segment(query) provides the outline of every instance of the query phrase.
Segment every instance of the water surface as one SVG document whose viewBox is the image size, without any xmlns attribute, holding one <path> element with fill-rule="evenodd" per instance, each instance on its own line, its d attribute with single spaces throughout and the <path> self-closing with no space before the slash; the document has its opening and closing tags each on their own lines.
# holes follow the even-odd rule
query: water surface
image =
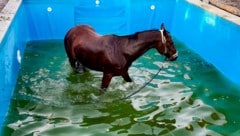
<svg viewBox="0 0 240 136">
<path fill-rule="evenodd" d="M 32 41 L 28 43 L 26 49 L 14 94 L 11 101 L 11 106 L 5 124 L 3 135 L 24 136 L 50 136 L 54 135 L 63 136 L 89 135 L 93 136 L 134 135 L 165 135 L 169 136 L 178 135 L 188 136 L 189 135 L 200 136 L 211 135 L 215 136 L 222 135 L 238 135 L 240 130 L 240 120 L 238 116 L 240 112 L 238 105 L 240 104 L 240 98 L 239 89 L 233 84 L 226 79 L 210 64 L 187 48 L 180 41 L 174 40 L 179 51 L 179 57 L 177 61 L 173 62 L 163 62 L 163 56 L 160 56 L 155 50 L 151 50 L 135 61 L 129 71 L 134 83 L 125 83 L 121 77 L 114 77 L 108 89 L 107 93 L 100 95 L 98 89 L 101 82 L 102 73 L 94 71 L 89 71 L 82 74 L 75 74 L 70 67 L 64 50 L 63 41 L 59 40 L 52 40 L 48 41 Z M 153 77 L 162 66 L 163 68 L 159 75 L 146 87 L 141 91 L 127 100 L 119 100 L 138 89 Z"/>
</svg>

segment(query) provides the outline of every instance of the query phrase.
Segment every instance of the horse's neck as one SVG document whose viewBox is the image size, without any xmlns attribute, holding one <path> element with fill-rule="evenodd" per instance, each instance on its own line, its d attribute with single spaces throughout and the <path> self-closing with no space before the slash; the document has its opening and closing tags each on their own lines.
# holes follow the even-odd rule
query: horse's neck
<svg viewBox="0 0 240 136">
<path fill-rule="evenodd" d="M 130 43 L 127 47 L 126 45 L 125 51 L 125 55 L 126 53 L 128 57 L 131 58 L 132 61 L 136 60 L 138 58 L 150 49 L 155 47 L 155 46 L 159 41 L 160 37 L 159 39 L 159 33 L 157 32 L 145 32 L 138 34 L 138 35 L 137 39 L 130 39 L 129 42 Z"/>
</svg>

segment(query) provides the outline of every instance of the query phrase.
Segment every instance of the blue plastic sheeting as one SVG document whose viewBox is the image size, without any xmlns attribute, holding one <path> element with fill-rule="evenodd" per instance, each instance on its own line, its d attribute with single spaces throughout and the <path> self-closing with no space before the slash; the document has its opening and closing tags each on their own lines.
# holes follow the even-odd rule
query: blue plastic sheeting
<svg viewBox="0 0 240 136">
<path fill-rule="evenodd" d="M 88 1 L 84 0 L 78 1 L 70 0 L 72 1 L 64 2 L 53 1 L 45 2 L 48 0 L 41 1 L 41 2 L 29 0 L 24 0 L 24 7 L 27 13 L 28 19 L 31 24 L 29 24 L 30 30 L 31 30 L 30 39 L 62 39 L 67 31 L 73 26 L 79 24 L 88 24 L 94 27 L 96 31 L 102 34 L 113 33 L 121 35 L 126 34 L 145 29 L 159 28 L 161 23 L 164 22 L 168 28 L 170 26 L 173 15 L 173 11 L 175 4 L 175 0 L 164 0 L 160 1 L 152 0 L 123 0 L 119 1 L 115 0 L 110 1 L 106 0 L 100 0 L 100 4 L 98 6 L 95 1 Z M 151 6 L 155 7 L 152 11 Z"/>
<path fill-rule="evenodd" d="M 211 63 L 220 71 L 227 77 L 232 81 L 240 85 L 240 41 L 239 43 L 240 35 L 240 26 L 215 15 L 205 11 L 198 7 L 190 5 L 187 3 L 178 1 L 175 8 L 174 18 L 172 24 L 172 34 L 183 42 L 197 53 L 206 60 Z"/>
<path fill-rule="evenodd" d="M 234 24 L 207 12 L 182 0 L 109 0 L 42 0 L 24 0 L 8 31 L 3 41 L 0 46 L 0 100 L 1 105 L 0 112 L 0 127 L 1 127 L 8 109 L 9 104 L 15 84 L 20 64 L 17 60 L 17 51 L 22 55 L 27 41 L 34 40 L 59 39 L 63 39 L 67 31 L 72 27 L 79 24 L 90 24 L 101 34 L 107 34 L 112 33 L 121 35 L 154 28 L 159 28 L 161 23 L 165 23 L 166 28 L 170 31 L 173 36 L 180 40 L 208 61 L 213 64 L 225 75 L 234 82 L 240 85 L 240 70 L 239 66 L 240 58 L 240 49 L 238 40 L 240 39 L 240 26 Z"/>
<path fill-rule="evenodd" d="M 4 38 L 1 44 L 0 45 L 0 106 L 1 104 L 0 113 L 0 126 L 2 129 L 2 125 L 8 109 L 10 100 L 16 83 L 16 80 L 18 72 L 20 65 L 19 60 L 18 62 L 17 57 L 18 51 L 22 56 L 26 43 L 27 36 L 28 34 L 28 30 L 26 24 L 27 23 L 25 19 L 25 13 L 22 8 L 18 11 L 18 13 L 15 17 Z"/>
</svg>

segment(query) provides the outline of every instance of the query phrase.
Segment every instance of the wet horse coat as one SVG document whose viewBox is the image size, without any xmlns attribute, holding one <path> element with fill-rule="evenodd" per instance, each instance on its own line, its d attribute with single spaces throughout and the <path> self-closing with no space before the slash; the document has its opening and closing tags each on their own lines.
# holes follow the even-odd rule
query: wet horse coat
<svg viewBox="0 0 240 136">
<path fill-rule="evenodd" d="M 175 60 L 177 57 L 177 53 L 170 35 L 165 29 L 163 25 L 161 26 L 161 30 L 150 30 L 136 33 L 132 35 L 123 36 L 111 35 L 107 35 L 101 36 L 96 33 L 93 28 L 87 25 L 80 25 L 71 29 L 66 35 L 64 41 L 66 52 L 68 56 L 70 64 L 75 71 L 78 72 L 85 69 L 85 67 L 93 70 L 102 71 L 103 75 L 101 89 L 105 89 L 108 87 L 112 77 L 117 76 L 122 76 L 126 82 L 130 82 L 132 81 L 128 74 L 128 70 L 134 60 L 135 60 L 142 55 L 147 51 L 152 48 L 156 48 L 160 54 L 164 55 L 170 60 Z"/>
</svg>

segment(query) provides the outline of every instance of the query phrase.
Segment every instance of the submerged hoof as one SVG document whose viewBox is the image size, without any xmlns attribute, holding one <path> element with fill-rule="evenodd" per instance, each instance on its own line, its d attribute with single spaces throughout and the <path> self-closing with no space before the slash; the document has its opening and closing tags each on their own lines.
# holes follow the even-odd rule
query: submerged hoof
<svg viewBox="0 0 240 136">
<path fill-rule="evenodd" d="M 106 94 L 106 88 L 102 89 L 103 88 L 99 89 L 100 95 L 104 94 L 105 92 Z"/>
<path fill-rule="evenodd" d="M 73 69 L 75 73 L 84 73 L 86 71 L 81 68 L 75 68 Z"/>
<path fill-rule="evenodd" d="M 86 66 L 83 66 L 80 62 L 76 61 L 75 64 L 75 66 L 73 68 L 74 72 L 78 73 L 82 73 L 87 71 L 85 67 Z"/>
</svg>

